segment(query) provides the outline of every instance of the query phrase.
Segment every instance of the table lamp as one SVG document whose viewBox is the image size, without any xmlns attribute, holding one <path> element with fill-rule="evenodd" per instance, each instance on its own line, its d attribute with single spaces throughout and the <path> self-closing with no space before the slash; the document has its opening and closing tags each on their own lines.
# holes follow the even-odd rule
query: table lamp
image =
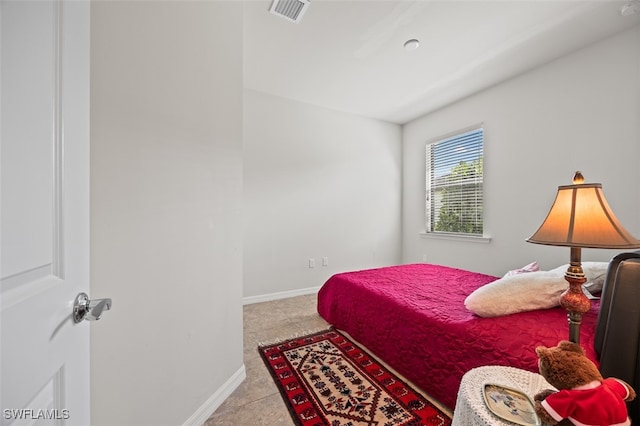
<svg viewBox="0 0 640 426">
<path fill-rule="evenodd" d="M 568 311 L 569 333 L 569 340 L 580 344 L 580 326 L 583 314 L 590 310 L 590 302 L 581 289 L 586 280 L 581 264 L 581 248 L 622 249 L 640 248 L 640 241 L 633 237 L 619 222 L 611 210 L 602 191 L 602 185 L 598 183 L 585 183 L 582 174 L 578 171 L 574 176 L 572 185 L 559 186 L 555 201 L 542 225 L 527 241 L 533 243 L 546 245 L 570 247 L 570 264 L 564 276 L 570 287 L 561 295 L 560 304 Z"/>
</svg>

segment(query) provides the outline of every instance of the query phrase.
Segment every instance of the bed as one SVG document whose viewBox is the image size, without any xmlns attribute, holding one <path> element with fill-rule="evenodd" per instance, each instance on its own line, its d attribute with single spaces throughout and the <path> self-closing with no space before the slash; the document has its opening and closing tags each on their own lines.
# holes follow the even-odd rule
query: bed
<svg viewBox="0 0 640 426">
<path fill-rule="evenodd" d="M 534 350 L 537 345 L 552 346 L 568 338 L 566 311 L 560 307 L 536 310 L 489 318 L 482 318 L 471 312 L 464 305 L 465 299 L 475 290 L 497 280 L 498 277 L 433 264 L 410 264 L 336 274 L 321 287 L 318 294 L 318 312 L 331 325 L 346 332 L 393 368 L 448 408 L 454 409 L 458 387 L 465 372 L 473 368 L 485 365 L 504 365 L 537 372 L 537 357 Z M 598 364 L 593 344 L 599 304 L 594 300 L 590 311 L 584 315 L 581 330 L 581 342 L 589 358 Z"/>
</svg>

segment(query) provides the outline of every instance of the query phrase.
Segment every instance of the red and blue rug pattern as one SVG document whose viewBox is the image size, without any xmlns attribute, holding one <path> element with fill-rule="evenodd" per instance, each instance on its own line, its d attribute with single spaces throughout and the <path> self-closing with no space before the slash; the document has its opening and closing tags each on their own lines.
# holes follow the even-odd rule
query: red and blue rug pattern
<svg viewBox="0 0 640 426">
<path fill-rule="evenodd" d="M 429 426 L 434 425 L 447 426 L 451 424 L 451 419 L 405 382 L 386 368 L 345 336 L 336 330 L 328 330 L 274 344 L 260 347 L 259 351 L 280 391 L 296 424 L 304 426 L 353 426 L 357 425 L 396 426 Z"/>
</svg>

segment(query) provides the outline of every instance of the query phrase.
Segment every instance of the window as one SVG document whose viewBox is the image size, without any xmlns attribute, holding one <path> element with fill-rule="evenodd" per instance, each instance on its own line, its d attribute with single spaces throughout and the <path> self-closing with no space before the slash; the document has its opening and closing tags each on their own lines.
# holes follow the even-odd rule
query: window
<svg viewBox="0 0 640 426">
<path fill-rule="evenodd" d="M 427 233 L 444 233 L 473 236 L 483 236 L 483 129 L 479 128 L 439 140 L 426 146 L 426 229 Z"/>
</svg>

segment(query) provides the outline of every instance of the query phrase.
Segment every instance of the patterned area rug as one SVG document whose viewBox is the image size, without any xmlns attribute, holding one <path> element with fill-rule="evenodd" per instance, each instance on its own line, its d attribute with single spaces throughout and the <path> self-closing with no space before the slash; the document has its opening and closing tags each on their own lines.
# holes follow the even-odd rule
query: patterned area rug
<svg viewBox="0 0 640 426">
<path fill-rule="evenodd" d="M 279 388 L 297 425 L 310 426 L 353 426 L 358 425 L 395 426 L 450 425 L 452 420 L 416 391 L 342 334 L 335 330 L 328 330 L 259 348 L 261 355 Z"/>
</svg>

